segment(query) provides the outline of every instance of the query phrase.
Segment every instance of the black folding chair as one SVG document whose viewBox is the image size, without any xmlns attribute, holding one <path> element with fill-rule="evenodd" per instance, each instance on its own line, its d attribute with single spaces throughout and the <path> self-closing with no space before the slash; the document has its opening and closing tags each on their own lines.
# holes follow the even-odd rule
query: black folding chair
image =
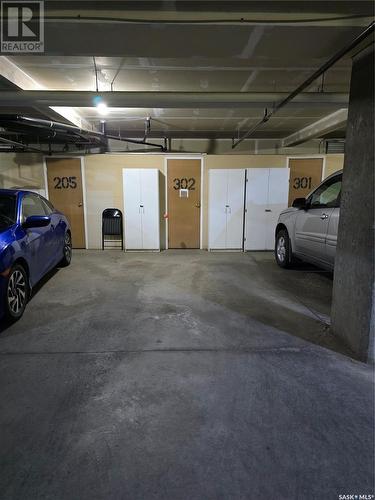
<svg viewBox="0 0 375 500">
<path fill-rule="evenodd" d="M 108 208 L 103 211 L 102 216 L 102 250 L 106 249 L 114 249 L 119 248 L 118 242 L 121 242 L 121 250 L 125 249 L 124 248 L 123 235 L 123 217 L 122 213 L 119 209 L 113 208 Z"/>
</svg>

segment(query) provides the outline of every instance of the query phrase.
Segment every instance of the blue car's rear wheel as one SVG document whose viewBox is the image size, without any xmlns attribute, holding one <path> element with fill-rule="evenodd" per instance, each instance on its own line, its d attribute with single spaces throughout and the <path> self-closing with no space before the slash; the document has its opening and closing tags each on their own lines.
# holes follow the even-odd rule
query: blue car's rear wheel
<svg viewBox="0 0 375 500">
<path fill-rule="evenodd" d="M 27 274 L 24 268 L 20 265 L 16 263 L 12 268 L 9 274 L 6 287 L 5 306 L 6 318 L 16 320 L 21 317 L 25 309 L 29 295 L 29 287 Z"/>
<path fill-rule="evenodd" d="M 63 258 L 60 263 L 60 265 L 64 267 L 69 265 L 71 263 L 72 251 L 72 243 L 71 236 L 69 232 L 66 232 L 64 240 L 63 254 Z"/>
</svg>

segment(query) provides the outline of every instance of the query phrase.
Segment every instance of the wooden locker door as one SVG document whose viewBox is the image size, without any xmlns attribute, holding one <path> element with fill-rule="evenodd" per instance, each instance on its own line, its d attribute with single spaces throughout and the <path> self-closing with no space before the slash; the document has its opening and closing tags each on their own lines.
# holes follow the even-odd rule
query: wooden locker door
<svg viewBox="0 0 375 500">
<path fill-rule="evenodd" d="M 243 248 L 243 235 L 244 229 L 243 225 L 244 219 L 244 209 L 245 169 L 227 169 L 227 176 L 228 193 L 227 198 L 227 231 L 226 248 L 236 250 Z"/>
<path fill-rule="evenodd" d="M 319 185 L 322 179 L 323 159 L 321 158 L 313 158 L 307 159 L 303 158 L 289 159 L 290 176 L 288 206 L 291 206 L 295 198 L 306 197 L 313 189 Z"/>
<path fill-rule="evenodd" d="M 159 216 L 159 173 L 158 169 L 140 169 L 141 189 L 141 217 L 143 250 L 160 250 L 160 234 L 159 229 L 160 225 Z"/>
<path fill-rule="evenodd" d="M 168 248 L 176 248 L 196 249 L 200 248 L 200 229 L 201 185 L 201 163 L 200 159 L 170 159 L 167 164 L 168 166 L 167 183 L 168 199 Z"/>
<path fill-rule="evenodd" d="M 268 198 L 269 168 L 251 168 L 247 170 L 246 197 L 245 242 L 244 246 L 245 250 L 264 250 L 266 247 L 267 231 L 267 214 L 268 206 L 267 202 Z"/>
<path fill-rule="evenodd" d="M 226 249 L 226 227 L 227 215 L 226 211 L 228 184 L 228 171 L 224 169 L 209 169 L 209 206 L 208 211 L 209 233 L 209 249 Z"/>
<path fill-rule="evenodd" d="M 282 210 L 288 207 L 289 176 L 289 168 L 270 168 L 269 171 L 268 200 L 268 209 L 271 212 L 266 212 L 268 221 L 267 222 L 266 249 L 273 250 L 275 242 L 275 231 L 279 216 Z"/>
<path fill-rule="evenodd" d="M 143 245 L 142 240 L 141 215 L 141 188 L 140 169 L 123 169 L 123 184 L 124 206 L 124 241 L 126 250 L 137 250 L 142 249 Z"/>
<path fill-rule="evenodd" d="M 85 248 L 84 214 L 81 163 L 80 158 L 46 158 L 49 201 L 59 210 L 64 213 L 70 222 L 72 234 L 72 243 L 74 248 Z"/>
</svg>

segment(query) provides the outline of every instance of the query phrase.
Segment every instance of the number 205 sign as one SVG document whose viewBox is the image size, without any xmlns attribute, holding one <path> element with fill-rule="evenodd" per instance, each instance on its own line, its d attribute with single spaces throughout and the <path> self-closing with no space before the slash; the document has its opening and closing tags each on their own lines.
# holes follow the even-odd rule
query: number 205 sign
<svg viewBox="0 0 375 500">
<path fill-rule="evenodd" d="M 75 176 L 71 176 L 69 177 L 54 177 L 53 182 L 54 180 L 54 189 L 76 189 L 77 187 L 77 177 Z"/>
</svg>

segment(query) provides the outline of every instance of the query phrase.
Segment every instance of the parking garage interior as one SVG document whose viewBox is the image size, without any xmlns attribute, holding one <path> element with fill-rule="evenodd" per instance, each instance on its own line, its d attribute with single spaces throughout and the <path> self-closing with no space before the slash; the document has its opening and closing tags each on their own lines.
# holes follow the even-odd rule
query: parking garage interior
<svg viewBox="0 0 375 500">
<path fill-rule="evenodd" d="M 74 249 L 69 267 L 54 266 L 33 286 L 24 314 L 16 321 L 0 320 L 0 499 L 259 499 L 374 498 L 374 5 L 372 1 L 230 1 L 94 1 L 61 2 L 46 0 L 30 7 L 30 20 L 19 6 L 2 2 L 0 66 L 0 193 L 29 191 L 44 197 L 68 218 Z M 340 214 L 334 250 L 325 261 L 297 259 L 285 270 L 275 263 L 280 214 L 329 178 L 343 172 L 339 204 L 331 207 Z"/>
</svg>

